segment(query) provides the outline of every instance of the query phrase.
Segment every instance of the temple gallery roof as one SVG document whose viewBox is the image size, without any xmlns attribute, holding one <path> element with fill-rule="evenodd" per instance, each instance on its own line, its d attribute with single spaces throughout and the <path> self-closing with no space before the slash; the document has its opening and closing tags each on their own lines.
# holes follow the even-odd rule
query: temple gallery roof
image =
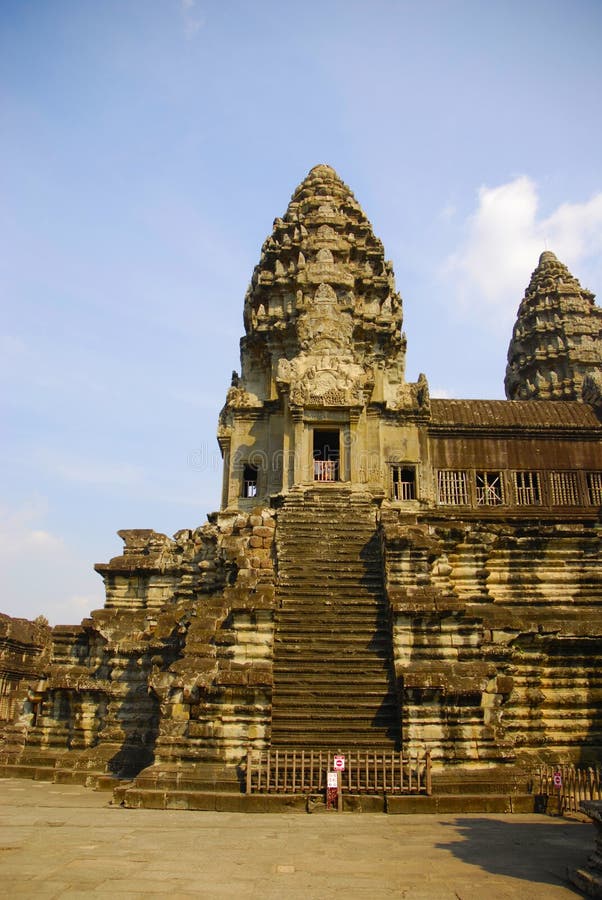
<svg viewBox="0 0 602 900">
<path fill-rule="evenodd" d="M 496 427 L 582 429 L 598 429 L 602 430 L 602 426 L 592 407 L 582 402 L 570 401 L 566 402 L 529 400 L 523 401 L 493 400 L 431 399 L 431 421 L 434 426 Z"/>
</svg>

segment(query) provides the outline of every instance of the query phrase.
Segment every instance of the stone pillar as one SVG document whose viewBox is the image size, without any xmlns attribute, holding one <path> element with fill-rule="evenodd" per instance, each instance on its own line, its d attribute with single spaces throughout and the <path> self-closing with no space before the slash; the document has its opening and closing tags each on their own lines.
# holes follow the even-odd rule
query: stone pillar
<svg viewBox="0 0 602 900">
<path fill-rule="evenodd" d="M 225 510 L 228 506 L 230 497 L 230 456 L 231 440 L 229 436 L 227 437 L 217 437 L 222 454 L 223 460 L 223 472 L 222 491 L 221 508 Z"/>
<path fill-rule="evenodd" d="M 301 484 L 305 479 L 306 474 L 304 438 L 303 408 L 299 407 L 293 407 L 291 411 L 294 424 L 294 469 L 293 484 Z"/>
<path fill-rule="evenodd" d="M 288 401 L 288 395 L 284 393 L 283 414 L 283 432 L 282 455 L 282 481 L 281 490 L 287 494 L 291 487 L 291 422 L 290 409 Z"/>
<path fill-rule="evenodd" d="M 360 413 L 360 409 L 351 409 L 345 451 L 345 480 L 349 480 L 352 484 L 356 484 L 360 482 L 358 453 L 360 452 L 360 443 L 358 439 L 358 426 Z"/>
</svg>

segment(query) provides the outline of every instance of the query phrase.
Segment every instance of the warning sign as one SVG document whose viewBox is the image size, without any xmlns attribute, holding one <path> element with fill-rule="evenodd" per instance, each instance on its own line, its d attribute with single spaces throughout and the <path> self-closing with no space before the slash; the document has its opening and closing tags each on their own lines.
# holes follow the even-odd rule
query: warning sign
<svg viewBox="0 0 602 900">
<path fill-rule="evenodd" d="M 330 770 L 327 774 L 327 788 L 338 788 L 338 777 L 337 772 L 330 772 Z"/>
<path fill-rule="evenodd" d="M 554 773 L 553 778 L 553 783 L 556 788 L 561 788 L 562 786 L 562 777 L 561 773 L 557 771 L 557 772 Z"/>
<path fill-rule="evenodd" d="M 341 772 L 345 770 L 345 755 L 335 755 L 333 765 L 335 771 L 341 771 Z"/>
</svg>

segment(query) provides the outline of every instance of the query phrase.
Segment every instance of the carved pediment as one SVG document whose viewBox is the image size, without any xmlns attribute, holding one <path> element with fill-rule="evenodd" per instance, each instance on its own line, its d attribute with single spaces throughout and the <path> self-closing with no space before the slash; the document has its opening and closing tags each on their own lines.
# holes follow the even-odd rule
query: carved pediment
<svg viewBox="0 0 602 900">
<path fill-rule="evenodd" d="M 280 361 L 277 380 L 281 388 L 289 388 L 291 405 L 318 408 L 325 407 L 362 406 L 367 400 L 366 394 L 372 389 L 374 381 L 373 373 L 352 362 L 325 354 L 321 356 L 315 355 L 304 355 L 296 358 L 291 362 L 284 360 Z"/>
<path fill-rule="evenodd" d="M 299 319 L 297 323 L 297 330 L 300 348 L 305 351 L 339 350 L 350 346 L 353 329 L 352 317 L 347 313 L 341 311 L 338 306 L 336 292 L 329 284 L 321 283 L 317 289 L 305 312 Z"/>
</svg>

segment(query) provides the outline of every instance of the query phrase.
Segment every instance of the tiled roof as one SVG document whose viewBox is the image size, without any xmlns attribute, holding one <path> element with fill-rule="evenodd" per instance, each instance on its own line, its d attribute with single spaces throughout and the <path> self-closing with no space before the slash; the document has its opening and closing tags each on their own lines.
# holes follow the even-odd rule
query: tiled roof
<svg viewBox="0 0 602 900">
<path fill-rule="evenodd" d="M 581 429 L 602 428 L 601 424 L 594 411 L 588 404 L 575 401 L 549 401 L 467 400 L 431 399 L 432 424 L 438 426 L 501 427 L 540 427 L 569 429 L 573 428 Z"/>
</svg>

